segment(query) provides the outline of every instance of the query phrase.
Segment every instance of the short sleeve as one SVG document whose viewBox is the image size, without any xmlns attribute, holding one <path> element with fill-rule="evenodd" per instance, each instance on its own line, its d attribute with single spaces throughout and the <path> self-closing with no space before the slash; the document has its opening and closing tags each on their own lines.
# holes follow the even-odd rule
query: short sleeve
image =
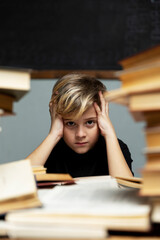
<svg viewBox="0 0 160 240">
<path fill-rule="evenodd" d="M 133 171 L 132 170 L 132 163 L 133 161 L 131 157 L 131 154 L 128 147 L 122 140 L 118 139 L 120 146 L 121 149 L 125 159 L 133 175 L 134 175 Z"/>
</svg>

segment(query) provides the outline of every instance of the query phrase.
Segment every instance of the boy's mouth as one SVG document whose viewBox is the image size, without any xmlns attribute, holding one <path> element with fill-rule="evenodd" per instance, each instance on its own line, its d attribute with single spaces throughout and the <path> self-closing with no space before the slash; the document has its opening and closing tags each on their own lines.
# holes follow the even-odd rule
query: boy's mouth
<svg viewBox="0 0 160 240">
<path fill-rule="evenodd" d="M 86 142 L 77 142 L 74 144 L 81 146 L 82 146 L 88 143 Z"/>
</svg>

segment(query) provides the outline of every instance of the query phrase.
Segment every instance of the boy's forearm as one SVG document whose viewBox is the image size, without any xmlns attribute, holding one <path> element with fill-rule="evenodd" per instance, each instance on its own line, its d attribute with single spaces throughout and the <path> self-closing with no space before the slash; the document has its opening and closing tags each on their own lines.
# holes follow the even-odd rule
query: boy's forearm
<svg viewBox="0 0 160 240">
<path fill-rule="evenodd" d="M 50 133 L 48 135 L 40 145 L 29 155 L 28 155 L 26 159 L 30 159 L 32 165 L 44 165 L 50 154 L 52 150 L 58 142 L 60 139 L 60 137 Z"/>
<path fill-rule="evenodd" d="M 119 144 L 116 134 L 113 131 L 113 134 L 105 137 L 107 152 L 108 162 L 109 174 L 114 177 L 119 176 L 123 176 L 128 177 L 133 176 L 131 171 L 124 157 Z"/>
</svg>

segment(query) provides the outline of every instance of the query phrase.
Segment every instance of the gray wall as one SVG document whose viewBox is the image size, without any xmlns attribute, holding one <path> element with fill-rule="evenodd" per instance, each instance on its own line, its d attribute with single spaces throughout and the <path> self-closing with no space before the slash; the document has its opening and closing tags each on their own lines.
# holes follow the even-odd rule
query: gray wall
<svg viewBox="0 0 160 240">
<path fill-rule="evenodd" d="M 50 99 L 52 88 L 56 80 L 42 80 L 31 80 L 31 88 L 30 92 L 25 95 L 19 102 L 14 103 L 14 110 L 16 114 L 15 116 L 7 117 L 0 117 L 0 127 L 3 129 L 0 133 L 0 163 L 10 162 L 18 160 L 23 159 L 38 146 L 48 133 L 50 125 L 50 119 L 48 107 L 48 103 Z M 130 150 L 132 157 L 133 161 L 133 170 L 136 176 L 142 176 L 140 171 L 143 167 L 145 163 L 145 159 L 142 153 L 145 143 L 143 132 L 144 122 L 135 122 L 129 113 L 127 108 L 116 104 L 110 103 L 110 117 L 115 128 L 118 138 L 122 139 L 128 146 Z M 108 90 L 116 89 L 120 87 L 120 82 L 116 80 L 102 80 L 106 85 Z"/>
</svg>

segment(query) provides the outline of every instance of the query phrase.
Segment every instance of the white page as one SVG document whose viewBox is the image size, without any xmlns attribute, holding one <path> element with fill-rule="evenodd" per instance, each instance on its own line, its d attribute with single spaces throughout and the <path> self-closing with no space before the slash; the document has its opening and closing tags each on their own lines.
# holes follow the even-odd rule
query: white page
<svg viewBox="0 0 160 240">
<path fill-rule="evenodd" d="M 74 179 L 76 183 L 76 184 L 80 185 L 81 184 L 89 184 L 89 183 L 93 184 L 98 187 L 101 184 L 105 184 L 107 188 L 119 188 L 119 184 L 117 183 L 116 179 L 108 175 L 104 175 L 106 176 L 97 176 L 74 178 Z M 48 193 L 51 192 L 53 188 L 51 189 L 40 189 L 38 190 L 38 194 L 41 200 L 42 199 L 47 199 L 46 194 L 50 194 Z M 86 185 L 87 187 L 89 186 L 87 185 Z"/>
<path fill-rule="evenodd" d="M 101 238 L 105 239 L 107 236 L 107 231 L 103 228 L 94 228 L 91 226 L 79 225 L 75 225 L 73 228 L 73 225 L 61 225 L 63 224 L 57 225 L 53 225 L 52 227 L 47 225 L 38 226 L 30 225 L 31 226 L 25 225 L 17 225 L 11 224 L 8 228 L 8 233 L 9 237 L 14 238 L 39 238 L 37 239 L 45 238 L 43 239 L 50 238 L 67 238 L 71 239 L 78 238 L 84 238 L 84 239 L 88 238 L 97 239 Z"/>
<path fill-rule="evenodd" d="M 27 224 L 27 226 L 41 226 L 42 228 L 45 226 L 57 226 L 61 225 L 74 227 L 75 226 L 91 226 L 94 228 L 99 228 L 120 229 L 124 230 L 126 229 L 142 231 L 149 230 L 150 226 L 149 218 L 150 208 L 146 198 L 138 197 L 138 190 L 134 189 L 121 189 L 116 186 L 118 185 L 107 184 L 106 179 L 105 181 L 87 182 L 81 184 L 58 186 L 52 189 L 43 189 L 38 191 L 39 197 L 43 204 L 43 208 L 39 208 L 9 213 L 7 216 L 7 221 L 14 224 L 22 225 Z"/>
<path fill-rule="evenodd" d="M 0 220 L 0 237 L 8 235 L 7 234 L 7 224 L 4 220 Z"/>
<path fill-rule="evenodd" d="M 76 183 L 77 184 L 79 185 L 80 184 L 93 183 L 98 184 L 106 182 L 107 187 L 114 187 L 118 188 L 119 186 L 115 178 L 114 178 L 109 175 L 104 175 L 102 176 L 94 176 L 84 177 L 74 178 L 74 179 Z"/>
<path fill-rule="evenodd" d="M 67 186 L 56 186 L 55 188 L 51 189 L 43 194 L 39 194 L 40 199 L 43 204 L 43 208 L 42 211 L 47 211 L 51 213 L 64 214 L 74 214 L 108 216 L 137 216 L 146 215 L 150 212 L 150 207 L 148 203 L 146 198 L 139 197 L 137 193 L 139 192 L 135 189 L 120 189 L 115 186 L 107 185 L 105 180 L 104 182 L 97 182 L 83 184 L 79 184 Z"/>
</svg>

